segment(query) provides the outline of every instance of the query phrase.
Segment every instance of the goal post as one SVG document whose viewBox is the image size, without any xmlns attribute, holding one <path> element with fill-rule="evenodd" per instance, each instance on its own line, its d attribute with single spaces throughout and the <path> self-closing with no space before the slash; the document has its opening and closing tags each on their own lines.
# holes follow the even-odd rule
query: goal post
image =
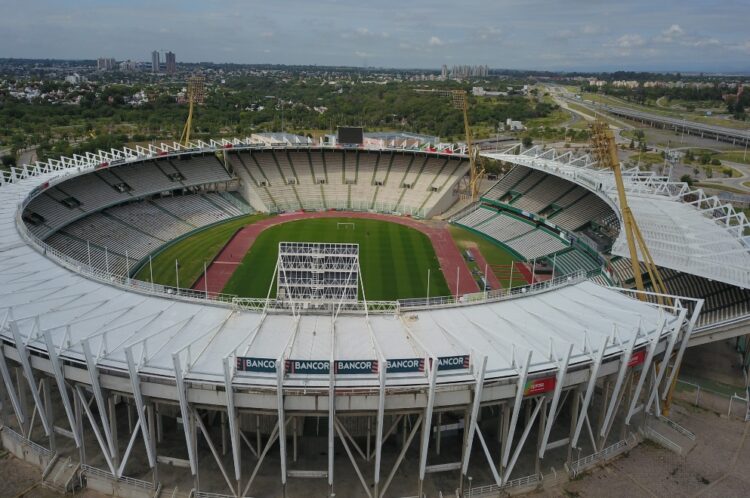
<svg viewBox="0 0 750 498">
<path fill-rule="evenodd" d="M 355 230 L 355 223 L 353 222 L 337 222 L 337 230 L 342 229 L 348 229 Z"/>
</svg>

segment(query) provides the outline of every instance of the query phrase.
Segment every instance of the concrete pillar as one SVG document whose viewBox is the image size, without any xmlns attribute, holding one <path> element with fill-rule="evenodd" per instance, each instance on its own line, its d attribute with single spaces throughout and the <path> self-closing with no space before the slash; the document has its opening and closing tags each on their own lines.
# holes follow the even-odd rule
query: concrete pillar
<svg viewBox="0 0 750 498">
<path fill-rule="evenodd" d="M 585 416 L 585 414 L 579 414 L 580 408 L 580 386 L 571 391 L 570 395 L 571 399 L 570 414 L 570 422 L 569 441 L 567 447 L 567 461 L 570 466 L 572 460 L 572 443 L 579 417 L 580 416 Z"/>
<path fill-rule="evenodd" d="M 536 451 L 534 452 L 535 460 L 535 471 L 536 475 L 539 475 L 541 470 L 541 464 L 539 454 L 544 435 L 547 419 L 547 410 L 548 400 L 545 396 L 542 402 L 542 406 L 539 413 L 537 423 L 537 432 Z"/>
<path fill-rule="evenodd" d="M 197 442 L 197 426 L 195 417 L 199 416 L 195 413 L 191 412 L 188 423 L 190 424 L 191 445 L 193 446 L 193 450 L 196 466 L 196 473 L 194 477 L 194 487 L 196 491 L 200 490 L 199 470 L 200 466 L 198 459 Z"/>
<path fill-rule="evenodd" d="M 297 458 L 298 438 L 297 440 L 298 432 L 298 426 L 297 424 L 298 420 L 297 416 L 292 418 L 293 440 L 293 462 L 297 462 Z"/>
<path fill-rule="evenodd" d="M 501 432 L 501 449 L 498 461 L 498 469 L 501 476 L 504 474 L 505 469 L 502 463 L 502 455 L 506 452 L 506 447 L 509 443 L 508 438 L 508 433 L 511 415 L 511 411 L 509 402 L 504 402 L 502 408 L 502 413 L 500 430 Z"/>
<path fill-rule="evenodd" d="M 437 429 L 435 439 L 436 437 L 435 445 L 437 455 L 440 455 L 441 445 L 442 423 L 442 412 L 438 412 L 437 417 Z"/>
<path fill-rule="evenodd" d="M 148 431 L 151 440 L 145 443 L 150 445 L 154 458 L 156 458 L 156 446 L 155 435 L 156 433 L 155 428 L 158 424 L 156 420 L 157 417 L 155 408 L 153 404 L 150 403 L 146 405 L 146 409 L 148 422 Z M 156 486 L 158 482 L 158 461 L 155 460 L 153 470 L 153 484 Z"/>
<path fill-rule="evenodd" d="M 220 418 L 221 443 L 221 452 L 222 456 L 226 456 L 227 452 L 227 417 L 225 411 L 219 412 Z"/>
<path fill-rule="evenodd" d="M 162 443 L 163 439 L 163 415 L 161 414 L 161 410 L 159 405 L 155 403 L 156 419 L 156 439 L 157 443 Z"/>
<path fill-rule="evenodd" d="M 120 462 L 117 424 L 117 420 L 115 400 L 115 396 L 110 393 L 106 393 L 107 401 L 107 407 L 109 419 L 110 431 L 112 436 L 114 453 L 112 456 L 113 465 L 117 468 Z M 132 433 L 132 429 L 128 432 Z"/>
<path fill-rule="evenodd" d="M 50 387 L 50 379 L 46 377 L 42 377 L 41 381 L 43 390 L 45 414 L 50 426 L 49 445 L 51 451 L 56 452 L 56 435 L 54 429 L 54 415 L 52 399 Z"/>
<path fill-rule="evenodd" d="M 23 412 L 27 414 L 26 427 L 22 427 L 21 432 L 27 436 L 30 434 L 31 428 L 30 426 L 32 410 L 29 409 L 29 403 L 27 391 L 27 385 L 23 373 L 19 367 L 15 367 L 16 381 L 16 386 L 18 393 L 19 403 L 23 408 Z"/>
<path fill-rule="evenodd" d="M 74 402 L 74 412 L 76 428 L 81 438 L 81 444 L 79 450 L 79 458 L 81 464 L 86 464 L 86 454 L 85 447 L 86 435 L 83 430 L 83 424 L 82 409 L 81 402 L 78 395 L 74 392 L 73 398 Z"/>
<path fill-rule="evenodd" d="M 0 425 L 7 425 L 9 420 L 9 403 L 10 405 L 9 397 L 6 392 L 6 387 L 4 382 L 0 382 Z"/>
</svg>

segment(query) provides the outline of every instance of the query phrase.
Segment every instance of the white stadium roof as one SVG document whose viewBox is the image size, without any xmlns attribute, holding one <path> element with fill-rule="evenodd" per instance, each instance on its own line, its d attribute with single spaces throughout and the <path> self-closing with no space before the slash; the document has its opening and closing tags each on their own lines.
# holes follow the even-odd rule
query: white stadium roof
<svg viewBox="0 0 750 498">
<path fill-rule="evenodd" d="M 744 213 L 735 211 L 731 205 L 723 202 L 717 197 L 708 196 L 700 189 L 692 190 L 683 182 L 674 182 L 650 172 L 626 170 L 623 176 L 630 206 L 656 264 L 660 266 L 745 288 L 750 288 L 750 250 L 744 232 L 750 228 L 750 223 Z M 539 147 L 533 147 L 519 154 L 514 154 L 516 147 L 500 152 L 481 152 L 483 156 L 547 172 L 579 184 L 596 193 L 608 203 L 622 221 L 614 178 L 611 170 L 597 169 L 596 164 L 589 156 L 575 156 L 571 153 L 559 154 L 553 149 L 544 150 Z M 614 255 L 629 257 L 625 235 L 622 229 L 611 250 Z"/>
<path fill-rule="evenodd" d="M 296 317 L 286 311 L 269 310 L 261 312 L 202 299 L 154 294 L 145 287 L 87 272 L 79 263 L 67 262 L 52 254 L 52 250 L 30 237 L 19 217 L 19 203 L 46 181 L 91 170 L 108 157 L 92 156 L 86 160 L 65 160 L 55 166 L 41 165 L 0 181 L 0 335 L 12 341 L 15 334 L 33 348 L 46 349 L 47 337 L 68 360 L 83 361 L 87 345 L 97 364 L 127 371 L 125 352 L 129 349 L 140 360 L 140 372 L 173 376 L 176 357 L 190 379 L 223 382 L 222 360 L 230 356 L 307 360 L 350 359 L 395 359 L 487 354 L 487 378 L 514 376 L 531 351 L 531 372 L 549 371 L 572 345 L 571 365 L 591 362 L 591 353 L 607 336 L 613 355 L 634 339 L 639 344 L 670 333 L 681 325 L 677 315 L 659 306 L 642 302 L 615 290 L 584 281 L 560 282 L 558 286 L 538 285 L 527 292 L 491 302 L 426 309 L 401 309 L 401 314 L 343 313 L 337 316 L 306 314 Z M 327 379 L 303 374 L 284 379 L 285 385 L 315 386 L 327 384 Z M 238 374 L 233 382 L 275 385 L 276 376 L 255 373 L 250 377 Z M 426 378 L 413 374 L 389 374 L 388 383 L 425 384 Z M 355 375 L 337 383 L 378 384 L 377 376 Z M 465 370 L 448 370 L 439 376 L 450 381 L 474 378 Z M 145 149 L 134 161 L 158 155 Z"/>
</svg>

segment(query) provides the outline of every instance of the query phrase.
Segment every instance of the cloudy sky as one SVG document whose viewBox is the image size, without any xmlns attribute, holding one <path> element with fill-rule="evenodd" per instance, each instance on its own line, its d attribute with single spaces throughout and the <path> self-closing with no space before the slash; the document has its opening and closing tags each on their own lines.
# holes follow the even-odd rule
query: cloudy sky
<svg viewBox="0 0 750 498">
<path fill-rule="evenodd" d="M 178 61 L 339 65 L 436 68 L 443 64 L 487 64 L 493 68 L 556 70 L 617 70 L 750 71 L 750 0 L 631 0 L 627 1 L 593 0 L 408 0 L 263 0 L 180 0 L 152 1 L 76 0 L 0 0 L 0 57 L 49 58 L 94 58 L 102 56 L 149 61 L 151 49 L 174 50 Z"/>
</svg>

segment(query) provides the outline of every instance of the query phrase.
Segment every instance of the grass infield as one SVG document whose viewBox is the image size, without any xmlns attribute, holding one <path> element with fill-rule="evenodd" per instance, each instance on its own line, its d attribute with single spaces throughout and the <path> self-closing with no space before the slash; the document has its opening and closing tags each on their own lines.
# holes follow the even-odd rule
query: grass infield
<svg viewBox="0 0 750 498">
<path fill-rule="evenodd" d="M 426 293 L 428 267 L 430 270 L 430 296 L 448 295 L 449 291 L 431 243 L 428 237 L 417 230 L 398 224 L 384 221 L 356 218 L 321 218 L 288 222 L 268 228 L 259 235 L 224 289 L 224 293 L 248 297 L 265 297 L 272 279 L 278 253 L 278 244 L 283 241 L 300 242 L 358 243 L 360 247 L 360 266 L 367 300 L 388 300 L 417 297 L 424 297 Z M 354 223 L 354 227 L 338 227 L 337 223 Z M 275 282 L 270 295 L 275 297 Z"/>
<path fill-rule="evenodd" d="M 169 245 L 152 258 L 153 276 L 155 283 L 171 286 L 176 285 L 175 261 L 179 261 L 180 288 L 190 288 L 202 274 L 204 261 L 210 263 L 231 238 L 240 228 L 258 221 L 268 216 L 257 214 L 239 217 L 207 228 Z M 147 282 L 151 281 L 148 261 L 133 278 Z"/>
</svg>

